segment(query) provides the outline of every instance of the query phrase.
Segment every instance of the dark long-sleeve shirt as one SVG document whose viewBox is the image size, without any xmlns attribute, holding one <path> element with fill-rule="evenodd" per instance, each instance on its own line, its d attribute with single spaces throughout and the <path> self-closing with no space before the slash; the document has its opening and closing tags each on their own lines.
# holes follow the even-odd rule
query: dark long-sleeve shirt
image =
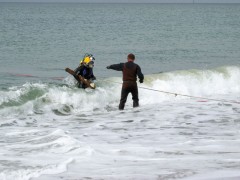
<svg viewBox="0 0 240 180">
<path fill-rule="evenodd" d="M 89 79 L 87 80 L 92 79 L 94 79 L 92 80 L 96 79 L 93 73 L 93 69 L 92 68 L 88 68 L 84 66 L 79 66 L 75 71 L 76 75 L 80 75 L 86 79 Z"/>
<path fill-rule="evenodd" d="M 141 82 L 142 81 L 144 80 L 144 75 L 142 73 L 140 66 L 136 64 L 133 62 L 128 62 L 126 63 L 114 64 L 109 66 L 109 68 L 117 71 L 122 71 L 124 70 L 124 66 L 128 69 L 134 69 L 136 65 L 136 70 L 135 79 L 137 75 Z"/>
</svg>

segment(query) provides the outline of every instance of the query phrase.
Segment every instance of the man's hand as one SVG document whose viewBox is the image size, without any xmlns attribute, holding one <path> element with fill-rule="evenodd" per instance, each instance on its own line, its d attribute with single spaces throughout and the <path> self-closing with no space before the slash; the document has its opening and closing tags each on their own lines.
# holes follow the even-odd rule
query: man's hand
<svg viewBox="0 0 240 180">
<path fill-rule="evenodd" d="M 108 69 L 110 69 L 110 66 L 105 67 Z"/>
<path fill-rule="evenodd" d="M 143 80 L 140 79 L 139 82 L 142 83 L 143 83 Z"/>
</svg>

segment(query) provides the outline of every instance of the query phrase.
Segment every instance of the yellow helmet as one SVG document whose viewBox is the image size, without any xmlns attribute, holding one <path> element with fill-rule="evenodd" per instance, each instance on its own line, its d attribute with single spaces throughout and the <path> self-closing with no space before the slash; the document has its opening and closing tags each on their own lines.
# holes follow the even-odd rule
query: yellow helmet
<svg viewBox="0 0 240 180">
<path fill-rule="evenodd" d="M 90 68 L 93 68 L 94 64 L 95 57 L 94 59 L 93 55 L 89 54 L 85 54 L 84 58 L 82 58 L 84 59 L 80 61 L 80 65 L 83 65 Z"/>
</svg>

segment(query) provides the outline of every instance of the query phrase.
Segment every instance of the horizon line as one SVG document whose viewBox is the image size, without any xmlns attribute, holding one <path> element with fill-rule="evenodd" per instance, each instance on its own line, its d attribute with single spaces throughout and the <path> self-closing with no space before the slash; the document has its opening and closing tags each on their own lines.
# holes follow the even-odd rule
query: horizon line
<svg viewBox="0 0 240 180">
<path fill-rule="evenodd" d="M 25 1 L 15 2 L 17 1 L 13 2 L 15 1 L 10 2 L 4 1 L 0 1 L 0 3 L 40 3 L 38 4 L 45 3 L 49 3 L 49 4 L 53 3 L 70 4 L 74 3 L 79 4 L 240 4 L 240 2 L 181 2 L 183 3 L 175 2 L 78 2 L 74 1 L 62 2 L 50 2 L 44 1 L 46 2 L 41 1 L 37 1 L 33 2 Z"/>
</svg>

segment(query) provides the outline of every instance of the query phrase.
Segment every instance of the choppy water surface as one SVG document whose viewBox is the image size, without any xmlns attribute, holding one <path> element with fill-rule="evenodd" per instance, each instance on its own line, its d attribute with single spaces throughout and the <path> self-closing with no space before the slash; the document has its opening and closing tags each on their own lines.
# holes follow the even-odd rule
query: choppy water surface
<svg viewBox="0 0 240 180">
<path fill-rule="evenodd" d="M 239 179 L 240 175 L 240 101 L 239 30 L 240 6 L 236 5 L 99 5 L 65 4 L 0 4 L 0 40 L 1 44 L 0 49 L 0 140 L 0 179 L 10 180 L 15 179 L 23 180 L 34 179 L 44 180 L 71 179 L 220 179 Z M 128 52 L 134 52 L 146 76 L 145 83 L 140 85 L 140 107 L 133 110 L 130 97 L 125 111 L 117 111 L 121 85 L 113 82 L 121 82 L 120 74 L 105 70 L 105 65 L 123 61 Z M 63 71 L 64 66 L 75 67 L 83 52 L 93 52 L 97 58 L 95 72 L 98 78 L 96 90 L 82 90 L 74 87 L 74 79 Z M 200 98 L 189 98 L 142 89 L 147 88 L 188 95 L 227 101 L 213 101 Z"/>
</svg>

